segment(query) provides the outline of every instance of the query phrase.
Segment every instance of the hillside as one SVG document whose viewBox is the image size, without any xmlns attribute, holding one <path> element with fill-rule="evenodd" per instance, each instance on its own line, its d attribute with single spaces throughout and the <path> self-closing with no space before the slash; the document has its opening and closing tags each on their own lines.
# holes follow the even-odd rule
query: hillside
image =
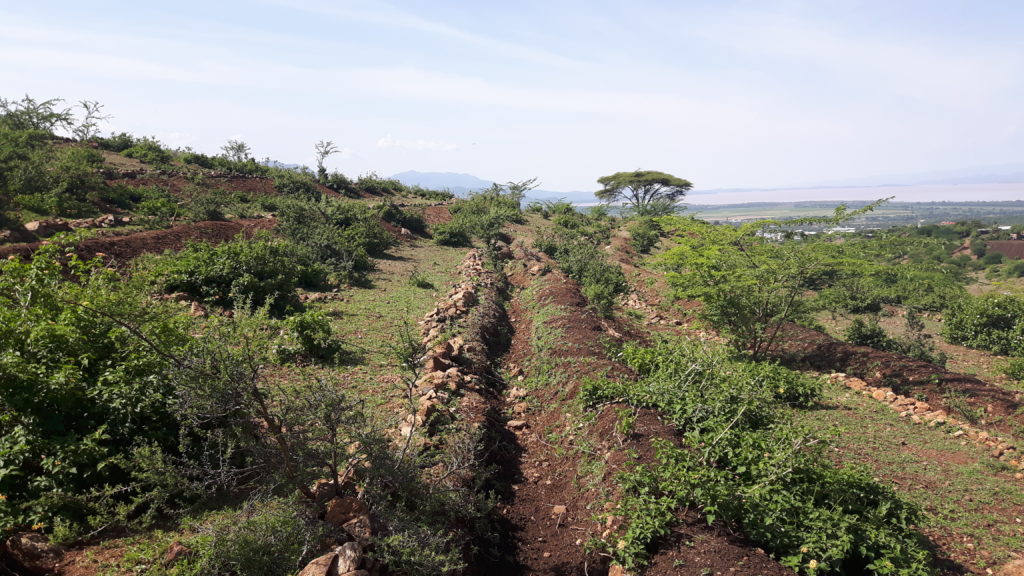
<svg viewBox="0 0 1024 576">
<path fill-rule="evenodd" d="M 755 226 L 738 229 L 688 217 L 626 218 L 564 204 L 521 206 L 521 182 L 461 198 L 388 179 L 286 169 L 244 159 L 177 151 L 126 135 L 79 143 L 7 129 L 5 167 L 79 175 L 78 184 L 3 180 L 6 241 L 0 250 L 0 520 L 2 569 L 14 574 L 304 574 L 1018 574 L 1024 561 L 1024 466 L 1017 446 L 1024 432 L 1021 267 L 983 253 L 987 240 L 968 223 L 774 241 Z M 835 225 L 860 214 L 839 214 L 816 223 Z"/>
</svg>

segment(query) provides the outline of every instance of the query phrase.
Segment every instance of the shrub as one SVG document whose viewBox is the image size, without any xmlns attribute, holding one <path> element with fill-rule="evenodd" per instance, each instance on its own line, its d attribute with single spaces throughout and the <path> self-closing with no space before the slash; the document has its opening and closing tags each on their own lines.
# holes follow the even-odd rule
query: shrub
<svg viewBox="0 0 1024 576">
<path fill-rule="evenodd" d="M 130 148 L 125 149 L 122 153 L 125 157 L 136 159 L 146 164 L 159 165 L 164 165 L 170 163 L 172 157 L 170 152 L 162 147 L 161 143 L 157 139 L 145 137 L 135 142 Z"/>
<path fill-rule="evenodd" d="M 1003 355 L 1024 355 L 1024 297 L 1011 295 L 995 294 L 988 294 L 977 297 L 966 297 L 953 304 L 946 313 L 943 331 L 944 336 L 949 342 L 986 350 Z"/>
<path fill-rule="evenodd" d="M 177 574 L 234 574 L 240 576 L 284 576 L 296 573 L 315 555 L 317 540 L 323 537 L 321 524 L 291 501 L 284 499 L 265 499 L 248 502 L 238 513 L 224 512 L 210 515 L 203 521 L 194 523 L 193 528 L 199 534 L 189 539 L 187 545 L 196 553 L 180 562 Z"/>
<path fill-rule="evenodd" d="M 181 251 L 175 254 L 167 254 L 151 259 L 144 273 L 165 293 L 183 292 L 194 299 L 229 308 L 248 309 L 267 306 L 276 314 L 284 314 L 299 307 L 296 289 L 307 272 L 306 261 L 290 243 L 262 235 L 249 240 L 242 238 L 216 245 L 200 242 L 190 243 Z"/>
<path fill-rule="evenodd" d="M 631 244 L 636 251 L 646 254 L 657 244 L 660 238 L 661 230 L 657 223 L 652 219 L 646 217 L 635 222 L 630 228 Z"/>
<path fill-rule="evenodd" d="M 472 245 L 472 239 L 470 233 L 466 230 L 459 223 L 453 222 L 449 222 L 435 225 L 432 229 L 432 237 L 434 242 L 443 246 L 462 247 L 467 247 Z"/>
<path fill-rule="evenodd" d="M 1008 360 L 1002 369 L 1005 375 L 1016 380 L 1024 382 L 1024 358 L 1020 357 L 1016 357 Z"/>
<path fill-rule="evenodd" d="M 187 341 L 186 319 L 163 304 L 146 302 L 144 294 L 124 284 L 97 261 L 84 263 L 76 258 L 65 259 L 57 244 L 40 247 L 31 262 L 0 261 L 0 456 L 0 530 L 25 529 L 32 524 L 81 523 L 94 512 L 84 498 L 104 486 L 129 482 L 134 469 L 124 456 L 142 445 L 173 452 L 178 442 L 178 424 L 172 409 L 173 387 L 166 377 L 170 361 L 152 346 L 140 343 L 135 333 L 144 333 L 149 343 L 163 351 L 180 349 Z"/>
<path fill-rule="evenodd" d="M 308 200 L 319 200 L 321 197 L 321 192 L 315 180 L 311 174 L 300 172 L 294 170 L 276 169 L 273 172 L 274 186 L 278 193 L 286 196 L 290 196 Z"/>
<path fill-rule="evenodd" d="M 623 350 L 623 359 L 641 375 L 640 381 L 590 383 L 581 396 L 590 404 L 611 400 L 657 409 L 680 430 L 679 445 L 666 440 L 655 442 L 657 464 L 637 465 L 620 476 L 626 527 L 608 553 L 629 569 L 644 564 L 650 544 L 670 534 L 679 509 L 698 506 L 710 523 L 719 518 L 739 525 L 757 544 L 771 551 L 783 564 L 804 573 L 879 574 L 930 574 L 930 556 L 912 527 L 922 518 L 918 509 L 856 467 L 836 469 L 830 463 L 823 447 L 787 420 L 777 406 L 787 387 L 802 377 L 784 369 L 739 361 L 720 348 L 682 342 L 647 348 L 630 345 Z M 820 383 L 805 389 L 815 396 L 820 392 Z"/>
<path fill-rule="evenodd" d="M 357 280 L 366 272 L 372 269 L 371 256 L 382 256 L 396 241 L 381 225 L 377 214 L 370 208 L 362 204 L 330 198 L 317 202 L 294 200 L 282 202 L 278 213 L 280 233 L 302 248 L 308 260 L 323 266 L 340 281 L 349 282 Z"/>
<path fill-rule="evenodd" d="M 101 149 L 119 153 L 123 152 L 139 143 L 141 141 L 125 131 L 120 133 L 113 133 L 108 137 L 99 137 L 95 138 L 97 144 Z"/>
<path fill-rule="evenodd" d="M 283 360 L 293 360 L 299 358 L 315 359 L 323 361 L 329 361 L 335 358 L 341 349 L 340 343 L 334 336 L 329 316 L 321 311 L 307 311 L 292 315 L 285 320 L 285 326 L 287 330 L 286 341 L 277 348 L 278 357 Z"/>
<path fill-rule="evenodd" d="M 865 321 L 860 318 L 855 318 L 850 325 L 844 332 L 844 339 L 849 342 L 854 344 L 866 346 L 885 351 L 890 351 L 896 349 L 896 341 L 887 335 L 885 331 L 879 324 L 877 318 L 873 318 L 869 321 Z"/>
<path fill-rule="evenodd" d="M 1004 258 L 1002 253 L 996 252 L 988 252 L 981 259 L 982 263 L 987 267 L 997 265 L 1002 263 Z"/>
<path fill-rule="evenodd" d="M 422 215 L 410 211 L 404 210 L 392 202 L 388 201 L 377 206 L 376 210 L 380 219 L 391 224 L 422 234 L 426 231 L 426 223 Z"/>
</svg>

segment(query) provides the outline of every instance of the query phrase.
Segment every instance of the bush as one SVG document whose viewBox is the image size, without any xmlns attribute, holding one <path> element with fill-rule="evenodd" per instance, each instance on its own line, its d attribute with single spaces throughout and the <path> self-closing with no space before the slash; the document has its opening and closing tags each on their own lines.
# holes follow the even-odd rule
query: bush
<svg viewBox="0 0 1024 576">
<path fill-rule="evenodd" d="M 143 137 L 145 138 L 137 140 L 135 144 L 122 152 L 125 157 L 136 159 L 146 164 L 157 165 L 165 165 L 171 162 L 172 156 L 170 152 L 162 147 L 161 143 L 157 139 Z"/>
<path fill-rule="evenodd" d="M 657 223 L 652 219 L 648 218 L 643 218 L 634 223 L 630 228 L 631 244 L 636 251 L 644 254 L 649 253 L 652 248 L 654 248 L 660 239 L 661 230 Z"/>
<path fill-rule="evenodd" d="M 581 394 L 585 402 L 624 401 L 636 407 L 656 408 L 680 430 L 679 445 L 667 440 L 655 442 L 657 464 L 638 465 L 620 475 L 626 528 L 607 550 L 620 564 L 632 569 L 645 563 L 650 545 L 670 535 L 680 509 L 699 507 L 710 524 L 719 518 L 739 525 L 754 542 L 772 552 L 783 564 L 804 573 L 930 575 L 930 555 L 912 528 L 922 518 L 918 509 L 856 467 L 833 468 L 823 446 L 786 420 L 778 405 L 789 387 L 803 378 L 784 369 L 739 361 L 720 348 L 682 342 L 647 348 L 628 346 L 623 350 L 624 360 L 642 376 L 639 381 L 591 383 Z M 798 403 L 806 405 L 820 392 L 820 384 L 801 383 Z"/>
<path fill-rule="evenodd" d="M 329 316 L 321 311 L 307 311 L 292 315 L 285 320 L 286 333 L 285 342 L 277 347 L 278 358 L 287 361 L 302 358 L 329 361 L 334 359 L 341 350 L 340 342 L 334 336 Z"/>
<path fill-rule="evenodd" d="M 314 273 L 308 278 L 310 266 L 295 247 L 289 243 L 262 235 L 249 240 L 242 238 L 216 245 L 200 242 L 190 243 L 181 251 L 175 254 L 168 253 L 150 260 L 144 272 L 163 293 L 183 292 L 194 299 L 225 307 L 245 310 L 267 306 L 276 314 L 285 314 L 298 308 L 299 304 L 296 287 L 311 280 L 324 280 Z"/>
<path fill-rule="evenodd" d="M 95 139 L 100 149 L 121 153 L 137 144 L 141 141 L 132 135 L 126 132 L 117 133 L 113 133 L 108 137 L 97 137 Z"/>
<path fill-rule="evenodd" d="M 855 318 L 850 325 L 844 332 L 844 339 L 851 343 L 871 347 L 878 350 L 889 351 L 894 350 L 897 346 L 896 341 L 887 335 L 885 331 L 879 324 L 877 318 L 873 318 L 869 321 L 865 321 L 860 318 Z"/>
<path fill-rule="evenodd" d="M 984 255 L 981 259 L 982 263 L 987 267 L 997 265 L 1002 263 L 1004 258 L 1002 253 L 996 252 L 989 252 Z"/>
<path fill-rule="evenodd" d="M 124 456 L 143 446 L 174 452 L 178 441 L 178 424 L 172 408 L 174 389 L 166 376 L 170 361 L 160 352 L 180 349 L 187 341 L 187 320 L 166 305 L 145 301 L 144 294 L 120 282 L 115 274 L 104 269 L 99 261 L 89 262 L 65 258 L 56 244 L 40 247 L 31 262 L 0 261 L 0 456 L 0 532 L 27 528 L 34 524 L 79 524 L 95 512 L 85 498 L 95 490 L 129 482 L 135 469 Z M 141 344 L 134 331 L 145 334 L 150 345 Z"/>
<path fill-rule="evenodd" d="M 199 534 L 187 540 L 187 546 L 196 553 L 178 564 L 177 573 L 183 575 L 230 574 L 241 576 L 287 576 L 295 573 L 314 557 L 318 539 L 323 537 L 321 524 L 286 499 L 266 499 L 249 502 L 237 513 L 224 512 L 211 515 L 204 521 L 194 523 L 192 527 Z"/>
<path fill-rule="evenodd" d="M 319 200 L 321 197 L 321 191 L 312 175 L 305 173 L 292 170 L 278 169 L 274 169 L 273 174 L 274 186 L 278 193 L 286 196 L 290 196 L 308 200 Z"/>
<path fill-rule="evenodd" d="M 977 297 L 966 297 L 953 304 L 946 313 L 943 334 L 949 342 L 985 350 L 1002 355 L 1024 355 L 1024 297 L 1011 295 L 995 294 L 989 294 Z"/>
<path fill-rule="evenodd" d="M 388 201 L 377 206 L 376 210 L 380 219 L 399 227 L 421 234 L 426 231 L 426 223 L 422 215 L 410 211 L 404 210 L 392 202 Z"/>
<path fill-rule="evenodd" d="M 463 228 L 463 226 L 455 222 L 449 222 L 435 225 L 432 229 L 432 237 L 434 242 L 440 245 L 455 247 L 467 247 L 472 245 L 472 238 L 469 232 Z"/>
<path fill-rule="evenodd" d="M 370 256 L 382 256 L 395 242 L 394 237 L 384 229 L 376 213 L 370 208 L 362 204 L 330 198 L 317 202 L 294 200 L 282 202 L 278 213 L 280 233 L 300 247 L 310 262 L 315 262 L 324 267 L 340 282 L 354 282 L 373 267 Z"/>
</svg>

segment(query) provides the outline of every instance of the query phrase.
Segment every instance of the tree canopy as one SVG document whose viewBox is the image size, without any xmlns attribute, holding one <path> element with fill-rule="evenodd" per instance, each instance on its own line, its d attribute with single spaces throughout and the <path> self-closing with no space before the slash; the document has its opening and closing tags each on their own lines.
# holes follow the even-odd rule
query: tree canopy
<svg viewBox="0 0 1024 576">
<path fill-rule="evenodd" d="M 594 194 L 604 202 L 623 201 L 630 205 L 638 214 L 646 215 L 656 208 L 662 208 L 659 212 L 671 211 L 675 204 L 685 196 L 686 192 L 692 188 L 692 182 L 663 172 L 638 170 L 630 172 L 620 172 L 599 178 L 597 182 L 604 187 Z"/>
</svg>

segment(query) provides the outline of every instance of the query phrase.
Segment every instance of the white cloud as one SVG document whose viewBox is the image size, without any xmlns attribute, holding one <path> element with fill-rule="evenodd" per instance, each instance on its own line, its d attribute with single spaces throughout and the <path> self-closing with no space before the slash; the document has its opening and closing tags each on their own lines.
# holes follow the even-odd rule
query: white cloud
<svg viewBox="0 0 1024 576">
<path fill-rule="evenodd" d="M 434 151 L 447 152 L 456 150 L 459 147 L 455 144 L 431 139 L 417 139 L 413 140 L 397 139 L 389 134 L 377 140 L 376 147 L 380 149 L 402 149 L 420 151 Z"/>
</svg>

